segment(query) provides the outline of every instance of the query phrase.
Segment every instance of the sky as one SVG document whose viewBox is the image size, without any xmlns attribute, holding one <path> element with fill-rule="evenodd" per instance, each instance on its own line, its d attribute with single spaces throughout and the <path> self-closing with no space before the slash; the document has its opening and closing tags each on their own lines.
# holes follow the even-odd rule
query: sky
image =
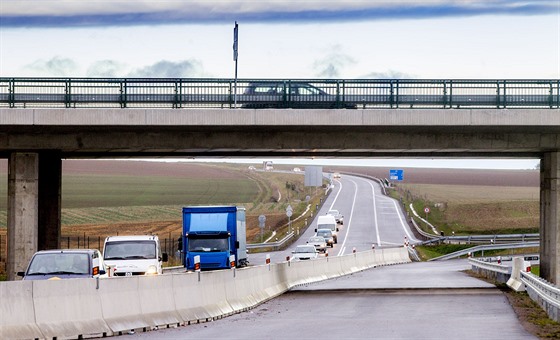
<svg viewBox="0 0 560 340">
<path fill-rule="evenodd" d="M 397 79 L 560 79 L 560 0 L 378 0 L 298 0 L 267 1 L 205 0 L 94 0 L 0 0 L 0 77 L 143 77 L 234 78 L 233 43 L 233 26 L 236 21 L 239 25 L 238 77 L 248 79 L 274 78 L 285 79 Z M 523 168 L 533 168 L 538 160 L 514 160 Z"/>
</svg>

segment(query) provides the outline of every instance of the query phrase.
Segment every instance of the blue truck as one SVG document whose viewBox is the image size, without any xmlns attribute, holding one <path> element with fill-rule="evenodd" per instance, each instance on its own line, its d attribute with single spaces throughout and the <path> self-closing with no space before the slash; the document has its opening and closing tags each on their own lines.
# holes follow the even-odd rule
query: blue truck
<svg viewBox="0 0 560 340">
<path fill-rule="evenodd" d="M 200 255 L 200 270 L 210 270 L 231 268 L 230 256 L 234 255 L 235 267 L 242 267 L 248 264 L 246 245 L 246 231 L 245 208 L 234 206 L 189 206 L 183 208 L 183 232 L 180 245 L 182 255 L 182 262 L 187 270 L 195 270 L 194 257 Z"/>
</svg>

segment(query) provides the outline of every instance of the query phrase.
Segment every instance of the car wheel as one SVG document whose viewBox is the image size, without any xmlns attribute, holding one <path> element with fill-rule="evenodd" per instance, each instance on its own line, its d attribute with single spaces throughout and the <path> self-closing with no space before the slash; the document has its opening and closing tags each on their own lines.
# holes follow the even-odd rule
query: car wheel
<svg viewBox="0 0 560 340">
<path fill-rule="evenodd" d="M 334 246 L 334 244 L 329 245 L 331 246 L 332 249 Z"/>
</svg>

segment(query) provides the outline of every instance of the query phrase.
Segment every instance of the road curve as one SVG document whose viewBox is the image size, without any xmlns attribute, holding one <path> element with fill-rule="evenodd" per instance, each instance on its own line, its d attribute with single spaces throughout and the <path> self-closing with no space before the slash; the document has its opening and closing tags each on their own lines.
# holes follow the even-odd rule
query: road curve
<svg viewBox="0 0 560 340">
<path fill-rule="evenodd" d="M 412 242 L 416 241 L 396 200 L 383 194 L 379 183 L 373 180 L 357 176 L 343 175 L 342 178 L 334 180 L 334 188 L 321 208 L 318 215 L 325 215 L 329 209 L 339 210 L 344 216 L 344 225 L 339 227 L 338 243 L 328 250 L 329 256 L 346 255 L 354 250 L 361 251 L 371 249 L 372 245 L 376 247 L 393 247 L 403 245 L 405 237 Z M 282 262 L 289 256 L 296 245 L 305 243 L 309 237 L 314 236 L 316 225 L 316 217 L 308 229 L 300 235 L 299 239 L 284 251 L 269 252 L 272 262 Z M 264 264 L 267 255 L 263 253 L 249 254 L 250 263 L 254 265 Z"/>
</svg>

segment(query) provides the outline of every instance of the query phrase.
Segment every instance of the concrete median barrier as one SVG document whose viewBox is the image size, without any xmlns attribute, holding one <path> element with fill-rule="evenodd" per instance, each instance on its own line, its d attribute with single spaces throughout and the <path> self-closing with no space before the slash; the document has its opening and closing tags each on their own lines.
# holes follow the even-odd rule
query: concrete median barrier
<svg viewBox="0 0 560 340">
<path fill-rule="evenodd" d="M 231 270 L 191 273 L 181 273 L 148 277 L 120 277 L 101 280 L 87 280 L 76 284 L 77 280 L 72 280 L 1 283 L 0 297 L 9 303 L 0 305 L 0 311 L 10 317 L 2 317 L 0 324 L 1 338 L 20 338 L 73 337 L 92 334 L 119 334 L 134 329 L 147 329 L 157 326 L 209 321 L 252 308 L 287 291 L 294 286 L 307 284 L 352 273 L 380 265 L 410 262 L 406 249 L 402 247 L 370 250 L 343 256 L 321 257 L 315 260 L 277 263 Z M 6 289 L 12 285 L 17 288 L 11 287 L 9 297 Z M 99 281 L 99 289 L 95 286 Z"/>
<path fill-rule="evenodd" d="M 0 339 L 24 339 L 45 338 L 35 322 L 35 314 L 33 298 L 33 281 L 12 281 L 10 282 L 0 282 Z"/>
<path fill-rule="evenodd" d="M 175 302 L 172 288 L 173 286 L 173 279 L 172 275 L 154 275 L 152 276 L 144 276 L 138 277 L 138 295 L 140 299 L 140 304 L 143 317 L 152 327 L 157 326 L 178 325 L 182 321 L 175 309 Z"/>
<path fill-rule="evenodd" d="M 142 329 L 150 326 L 150 322 L 143 317 L 139 292 L 139 277 L 115 277 L 108 279 L 100 280 L 99 292 L 103 314 L 105 321 L 114 333 L 125 332 L 135 329 Z"/>
<path fill-rule="evenodd" d="M 45 337 L 50 338 L 64 338 L 91 335 L 97 336 L 110 333 L 111 330 L 104 320 L 101 303 L 97 286 L 97 279 L 69 279 L 65 280 L 43 280 L 33 281 L 33 297 L 36 323 Z"/>
<path fill-rule="evenodd" d="M 226 277 L 225 273 L 230 274 L 228 270 L 219 270 L 221 271 L 201 272 L 201 279 L 195 288 L 197 289 L 203 298 L 203 307 L 212 318 L 218 318 L 232 314 L 234 310 L 228 303 L 226 293 L 226 285 L 230 283 L 230 276 Z"/>
<path fill-rule="evenodd" d="M 200 273 L 189 272 L 187 273 L 175 274 L 171 275 L 173 282 L 173 292 L 176 309 L 177 312 L 185 323 L 194 323 L 209 320 L 213 317 L 208 313 L 204 307 L 205 301 L 203 297 L 195 287 L 199 287 L 198 278 Z"/>
</svg>

